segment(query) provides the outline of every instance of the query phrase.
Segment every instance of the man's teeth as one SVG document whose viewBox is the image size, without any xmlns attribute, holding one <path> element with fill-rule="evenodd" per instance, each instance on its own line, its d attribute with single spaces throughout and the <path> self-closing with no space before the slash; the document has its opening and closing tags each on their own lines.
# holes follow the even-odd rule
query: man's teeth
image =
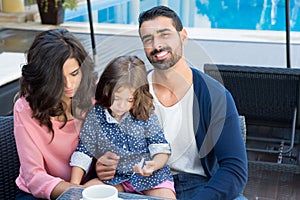
<svg viewBox="0 0 300 200">
<path fill-rule="evenodd" d="M 164 52 L 161 52 L 157 54 L 156 53 L 156 57 L 160 58 L 165 56 L 168 52 L 166 51 L 162 51 Z"/>
</svg>

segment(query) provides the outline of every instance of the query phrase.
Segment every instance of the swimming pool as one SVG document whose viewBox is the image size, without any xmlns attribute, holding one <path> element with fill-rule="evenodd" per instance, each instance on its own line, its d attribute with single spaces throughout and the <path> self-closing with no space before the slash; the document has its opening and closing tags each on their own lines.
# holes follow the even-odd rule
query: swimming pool
<svg viewBox="0 0 300 200">
<path fill-rule="evenodd" d="M 207 28 L 230 29 L 261 30 L 273 30 L 278 31 L 285 30 L 285 5 L 284 0 L 168 0 L 159 0 L 155 1 L 151 0 L 97 0 L 91 2 L 93 13 L 93 21 L 99 23 L 130 24 L 137 24 L 138 14 L 147 9 L 157 5 L 166 5 L 175 10 L 180 16 L 185 27 L 198 27 Z M 86 4 L 80 4 L 76 11 L 66 10 L 65 17 L 65 22 L 81 22 L 88 21 L 87 7 Z M 291 0 L 290 11 L 290 26 L 292 31 L 300 31 L 300 20 L 298 16 L 298 12 L 300 7 L 300 0 Z"/>
</svg>

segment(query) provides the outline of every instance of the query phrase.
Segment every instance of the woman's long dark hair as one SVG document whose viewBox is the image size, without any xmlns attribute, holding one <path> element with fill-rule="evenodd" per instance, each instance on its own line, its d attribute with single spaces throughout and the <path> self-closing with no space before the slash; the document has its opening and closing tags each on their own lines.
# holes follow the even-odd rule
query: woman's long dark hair
<svg viewBox="0 0 300 200">
<path fill-rule="evenodd" d="M 45 125 L 55 136 L 50 117 L 65 115 L 64 124 L 65 125 L 67 121 L 65 112 L 63 108 L 62 97 L 64 93 L 64 83 L 63 66 L 66 60 L 70 58 L 74 58 L 78 61 L 82 74 L 82 79 L 79 87 L 76 93 L 72 99 L 72 113 L 74 117 L 79 118 L 91 107 L 93 101 L 95 86 L 97 79 L 97 74 L 94 70 L 95 67 L 93 62 L 80 42 L 72 33 L 65 29 L 55 29 L 42 32 L 36 36 L 31 46 L 27 52 L 27 64 L 22 67 L 22 76 L 20 80 L 20 96 L 26 98 L 33 112 L 32 117 L 38 120 L 41 125 Z"/>
<path fill-rule="evenodd" d="M 95 102 L 104 108 L 109 109 L 113 103 L 114 94 L 119 88 L 124 87 L 133 88 L 135 91 L 133 95 L 134 97 L 134 102 L 133 106 L 129 112 L 137 119 L 143 120 L 147 120 L 150 116 L 154 109 L 153 101 L 153 97 L 149 91 L 149 84 L 147 78 L 147 73 L 146 68 L 144 62 L 135 56 L 121 56 L 114 59 L 107 65 L 102 74 L 100 78 L 97 86 L 95 98 L 97 102 Z"/>
</svg>

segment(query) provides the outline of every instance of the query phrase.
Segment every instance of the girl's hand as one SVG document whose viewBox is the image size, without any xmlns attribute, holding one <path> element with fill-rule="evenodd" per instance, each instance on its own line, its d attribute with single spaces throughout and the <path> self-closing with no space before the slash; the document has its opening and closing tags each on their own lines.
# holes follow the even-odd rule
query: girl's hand
<svg viewBox="0 0 300 200">
<path fill-rule="evenodd" d="M 141 167 L 139 164 L 135 164 L 134 167 L 134 171 L 135 173 L 140 175 L 143 176 L 148 176 L 152 175 L 152 174 L 155 170 L 156 163 L 153 161 L 146 161 L 144 166 Z"/>
</svg>

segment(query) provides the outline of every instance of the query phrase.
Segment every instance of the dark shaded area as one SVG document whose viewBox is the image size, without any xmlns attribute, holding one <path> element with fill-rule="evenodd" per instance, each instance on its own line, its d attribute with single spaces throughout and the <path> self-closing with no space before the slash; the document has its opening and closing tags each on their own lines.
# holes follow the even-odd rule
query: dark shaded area
<svg viewBox="0 0 300 200">
<path fill-rule="evenodd" d="M 299 152 L 300 122 L 299 110 L 300 70 L 295 68 L 282 68 L 243 66 L 235 65 L 210 64 L 204 64 L 204 72 L 209 75 L 224 85 L 231 93 L 235 101 L 239 114 L 245 117 L 247 133 L 246 142 L 246 146 L 249 165 L 249 179 L 244 194 L 250 199 L 300 199 L 300 192 L 296 187 L 300 182 L 299 178 L 300 174 Z"/>
</svg>

